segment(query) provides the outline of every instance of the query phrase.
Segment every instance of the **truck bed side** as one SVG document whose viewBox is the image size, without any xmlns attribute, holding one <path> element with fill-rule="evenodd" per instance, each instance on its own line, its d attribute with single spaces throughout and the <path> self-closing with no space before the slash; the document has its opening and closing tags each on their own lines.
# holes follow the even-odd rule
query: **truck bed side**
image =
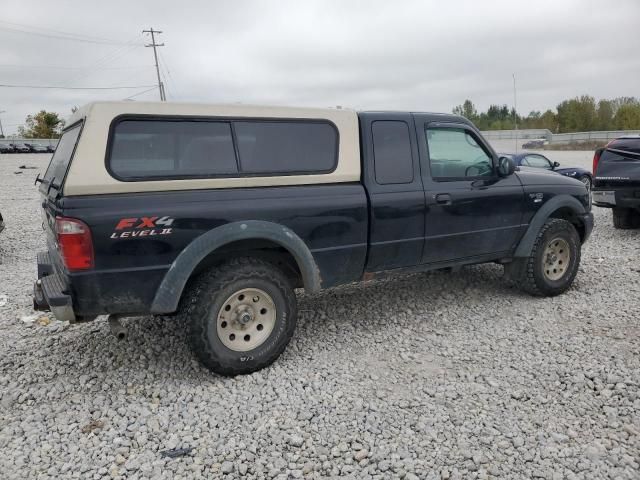
<svg viewBox="0 0 640 480">
<path fill-rule="evenodd" d="M 97 265 L 90 271 L 69 274 L 74 297 L 81 304 L 73 306 L 82 316 L 109 313 L 116 305 L 119 313 L 148 312 L 157 289 L 165 274 L 179 253 L 197 237 L 221 225 L 240 220 L 265 220 L 286 226 L 299 236 L 310 250 L 318 267 L 323 288 L 361 279 L 366 254 L 367 230 L 367 202 L 364 189 L 358 182 L 340 184 L 287 187 L 223 189 L 113 195 L 67 197 L 60 201 L 60 212 L 63 216 L 81 219 L 91 228 Z"/>
</svg>

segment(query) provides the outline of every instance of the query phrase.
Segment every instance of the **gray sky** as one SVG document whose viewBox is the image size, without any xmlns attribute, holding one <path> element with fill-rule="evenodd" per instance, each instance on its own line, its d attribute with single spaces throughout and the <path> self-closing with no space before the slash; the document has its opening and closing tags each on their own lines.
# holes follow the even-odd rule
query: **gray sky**
<svg viewBox="0 0 640 480">
<path fill-rule="evenodd" d="M 70 87 L 153 86 L 156 82 L 152 50 L 141 46 L 146 41 L 140 31 L 150 26 L 163 31 L 160 50 L 169 101 L 342 106 L 360 109 L 405 109 L 449 112 L 468 97 L 482 110 L 492 103 L 513 105 L 512 72 L 517 76 L 519 113 L 554 108 L 560 100 L 587 93 L 597 97 L 640 96 L 640 0 L 548 0 L 352 1 L 344 0 L 250 1 L 190 0 L 120 1 L 21 0 L 4 9 L 0 22 L 0 84 L 65 86 Z M 5 133 L 14 133 L 26 115 L 44 108 L 68 116 L 71 107 L 95 100 L 119 100 L 149 88 L 119 90 L 49 90 L 0 87 L 0 111 Z M 60 40 L 61 32 L 74 34 L 99 43 Z M 156 100 L 157 90 L 136 96 L 136 100 Z M 39 35 L 15 31 L 28 30 Z"/>
</svg>

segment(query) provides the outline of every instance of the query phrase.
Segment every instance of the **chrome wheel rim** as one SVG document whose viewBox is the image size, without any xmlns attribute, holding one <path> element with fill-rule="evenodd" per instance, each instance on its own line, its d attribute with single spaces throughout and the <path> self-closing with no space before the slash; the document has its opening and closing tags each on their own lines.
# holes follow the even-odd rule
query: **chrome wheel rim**
<svg viewBox="0 0 640 480">
<path fill-rule="evenodd" d="M 565 239 L 557 237 L 550 241 L 547 245 L 544 251 L 542 260 L 543 274 L 549 280 L 556 281 L 562 278 L 567 272 L 571 258 L 569 243 Z"/>
<path fill-rule="evenodd" d="M 226 347 L 234 351 L 243 352 L 255 349 L 267 340 L 274 328 L 277 315 L 276 307 L 272 297 L 262 290 L 255 288 L 246 288 L 236 292 L 224 302 L 217 316 L 217 333 L 220 340 Z"/>
<path fill-rule="evenodd" d="M 588 176 L 587 178 L 586 176 L 581 178 L 580 177 L 580 181 L 586 186 L 589 191 L 591 187 L 591 181 Z"/>
</svg>

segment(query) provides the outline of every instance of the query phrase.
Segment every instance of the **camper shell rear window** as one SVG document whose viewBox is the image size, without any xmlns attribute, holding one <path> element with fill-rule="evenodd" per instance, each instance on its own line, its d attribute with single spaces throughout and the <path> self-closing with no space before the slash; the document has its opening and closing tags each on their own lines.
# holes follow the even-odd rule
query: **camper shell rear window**
<svg viewBox="0 0 640 480">
<path fill-rule="evenodd" d="M 329 120 L 295 119 L 281 119 L 162 117 L 127 116 L 117 117 L 111 124 L 106 161 L 107 170 L 116 180 L 127 181 L 255 176 L 270 176 L 331 173 L 337 167 L 339 139 L 337 127 Z"/>
<path fill-rule="evenodd" d="M 42 185 L 48 187 L 51 183 L 59 188 L 63 182 L 78 141 L 82 127 L 82 122 L 78 122 L 63 132 L 43 178 Z"/>
</svg>

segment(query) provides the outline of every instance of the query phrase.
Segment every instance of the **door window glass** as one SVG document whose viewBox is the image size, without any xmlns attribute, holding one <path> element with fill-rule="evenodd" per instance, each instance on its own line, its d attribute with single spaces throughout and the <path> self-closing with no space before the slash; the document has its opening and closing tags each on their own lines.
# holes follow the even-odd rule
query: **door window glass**
<svg viewBox="0 0 640 480">
<path fill-rule="evenodd" d="M 470 132 L 462 128 L 435 127 L 426 129 L 426 133 L 432 178 L 443 181 L 493 176 L 493 164 L 491 156 L 482 148 Z"/>
<path fill-rule="evenodd" d="M 406 184 L 413 182 L 413 164 L 408 124 L 401 121 L 385 121 L 373 121 L 372 130 L 374 149 L 375 179 L 377 184 Z"/>
</svg>

